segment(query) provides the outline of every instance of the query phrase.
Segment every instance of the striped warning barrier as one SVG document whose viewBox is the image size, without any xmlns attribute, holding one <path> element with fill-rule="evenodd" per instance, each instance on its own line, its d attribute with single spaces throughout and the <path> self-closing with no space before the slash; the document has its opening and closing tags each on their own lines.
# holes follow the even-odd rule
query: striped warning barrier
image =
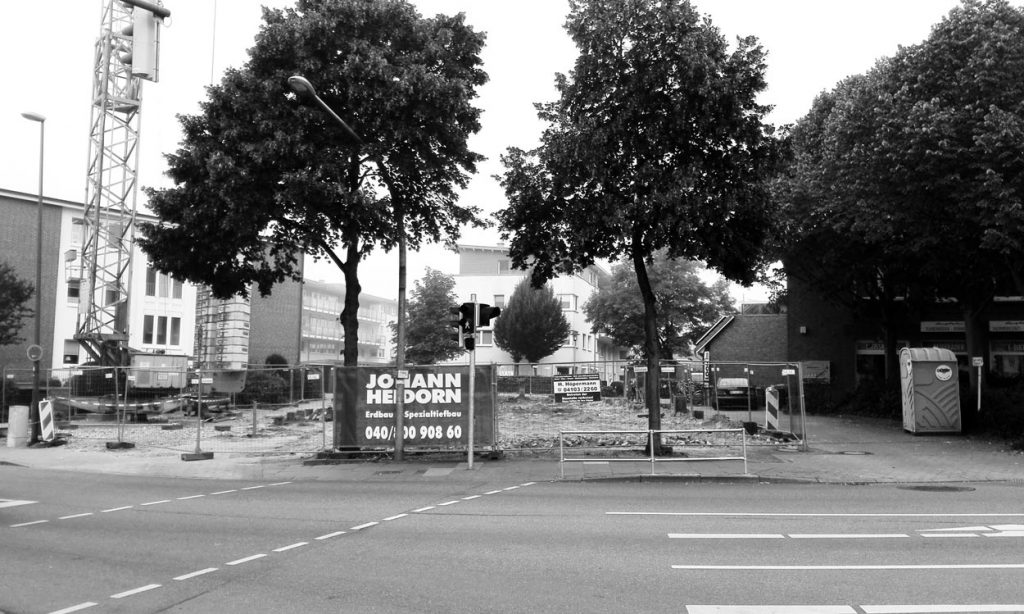
<svg viewBox="0 0 1024 614">
<path fill-rule="evenodd" d="M 52 402 L 48 400 L 41 400 L 39 403 L 39 413 L 42 436 L 43 441 L 53 441 L 55 434 L 55 427 L 53 417 Z"/>
<path fill-rule="evenodd" d="M 766 429 L 779 430 L 779 391 L 773 387 L 766 388 Z"/>
</svg>

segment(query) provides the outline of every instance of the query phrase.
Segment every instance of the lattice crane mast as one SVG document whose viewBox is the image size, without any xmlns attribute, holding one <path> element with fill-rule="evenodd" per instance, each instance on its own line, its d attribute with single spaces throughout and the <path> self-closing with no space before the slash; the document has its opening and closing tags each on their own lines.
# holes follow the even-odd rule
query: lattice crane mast
<svg viewBox="0 0 1024 614">
<path fill-rule="evenodd" d="M 81 264 L 82 292 L 75 337 L 97 363 L 107 366 L 127 365 L 130 360 L 128 349 L 128 314 L 132 245 L 134 237 L 140 107 L 143 80 L 158 81 L 159 28 L 171 12 L 159 4 L 143 0 L 107 0 L 103 9 L 100 35 L 95 46 L 95 69 L 92 94 L 91 131 L 83 230 L 84 234 Z"/>
</svg>

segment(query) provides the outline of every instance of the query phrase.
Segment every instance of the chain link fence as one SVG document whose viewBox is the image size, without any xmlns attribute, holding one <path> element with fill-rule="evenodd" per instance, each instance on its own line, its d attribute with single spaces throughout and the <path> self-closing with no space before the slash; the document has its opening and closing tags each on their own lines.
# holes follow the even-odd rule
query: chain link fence
<svg viewBox="0 0 1024 614">
<path fill-rule="evenodd" d="M 138 449 L 226 453 L 312 453 L 333 448 L 334 369 L 331 365 L 260 366 L 240 371 L 198 371 L 185 369 L 84 367 L 43 371 L 40 395 L 51 403 L 60 437 L 101 447 L 133 446 Z M 560 445 L 604 451 L 646 447 L 643 434 L 615 434 L 619 431 L 647 430 L 649 422 L 645 400 L 647 365 L 619 361 L 535 365 L 495 364 L 494 397 L 495 448 L 511 453 L 558 454 L 561 433 L 572 431 L 607 432 L 593 435 L 566 435 Z M 680 447 L 735 445 L 709 433 L 713 429 L 744 427 L 752 435 L 749 444 L 805 441 L 800 364 L 685 361 L 662 361 L 659 368 L 660 429 L 686 431 L 686 435 L 665 435 L 664 444 Z M 30 403 L 32 370 L 6 370 L 2 373 L 5 382 L 2 408 Z M 770 420 L 769 399 L 775 402 L 774 420 Z M 707 436 L 691 432 L 707 428 Z"/>
</svg>

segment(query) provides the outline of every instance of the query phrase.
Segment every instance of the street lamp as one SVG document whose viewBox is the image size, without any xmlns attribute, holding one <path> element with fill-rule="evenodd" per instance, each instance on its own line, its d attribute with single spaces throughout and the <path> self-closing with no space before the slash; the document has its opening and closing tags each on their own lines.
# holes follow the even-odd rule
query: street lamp
<svg viewBox="0 0 1024 614">
<path fill-rule="evenodd" d="M 41 348 L 41 322 L 42 314 L 41 310 L 42 272 L 43 177 L 44 161 L 44 138 L 45 116 L 32 112 L 23 112 L 21 117 L 39 123 L 40 129 L 39 160 L 39 180 L 37 200 L 36 266 L 35 277 L 35 307 L 34 330 L 34 345 Z M 39 405 L 40 397 L 40 368 L 41 352 L 36 348 L 36 357 L 33 361 L 33 379 L 32 398 L 30 412 L 31 433 L 29 442 L 33 444 L 38 441 L 40 433 Z"/>
<path fill-rule="evenodd" d="M 403 209 L 398 199 L 396 199 L 396 222 L 401 231 L 398 237 L 399 265 L 398 278 L 398 316 L 396 330 L 396 342 L 397 348 L 395 360 L 397 373 L 396 382 L 395 440 L 395 461 L 404 461 L 404 443 L 403 439 L 404 425 L 404 396 L 405 380 L 403 374 L 405 363 L 406 262 L 406 238 Z M 350 140 L 361 146 L 365 144 L 360 136 L 318 96 L 314 87 L 308 79 L 299 75 L 293 75 L 287 79 L 290 88 L 298 95 L 313 98 L 319 106 L 338 122 Z M 378 165 L 383 165 L 379 158 L 374 158 Z"/>
</svg>

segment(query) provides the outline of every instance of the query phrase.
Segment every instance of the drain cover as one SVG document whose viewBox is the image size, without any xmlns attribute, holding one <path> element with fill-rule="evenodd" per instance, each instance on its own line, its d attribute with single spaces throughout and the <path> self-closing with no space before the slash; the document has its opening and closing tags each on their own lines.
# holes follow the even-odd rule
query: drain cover
<svg viewBox="0 0 1024 614">
<path fill-rule="evenodd" d="M 900 489 L 928 492 L 971 492 L 975 490 L 973 487 L 945 485 L 911 485 L 907 486 L 899 486 Z"/>
</svg>

